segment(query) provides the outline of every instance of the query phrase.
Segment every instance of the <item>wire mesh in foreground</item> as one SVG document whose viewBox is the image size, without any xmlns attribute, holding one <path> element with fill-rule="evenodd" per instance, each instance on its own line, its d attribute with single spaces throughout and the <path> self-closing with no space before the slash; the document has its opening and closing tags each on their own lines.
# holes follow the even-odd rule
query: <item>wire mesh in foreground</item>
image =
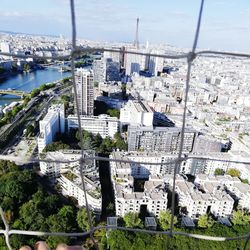
<svg viewBox="0 0 250 250">
<path fill-rule="evenodd" d="M 123 53 L 139 55 L 144 56 L 159 57 L 173 59 L 177 59 L 186 58 L 188 67 L 186 76 L 185 99 L 181 133 L 180 147 L 177 159 L 168 163 L 164 163 L 165 165 L 175 163 L 173 179 L 173 189 L 171 213 L 171 225 L 169 231 L 155 231 L 140 229 L 135 229 L 122 227 L 102 226 L 94 227 L 91 222 L 91 215 L 88 203 L 84 180 L 84 172 L 82 171 L 85 161 L 91 159 L 109 161 L 117 161 L 117 160 L 99 157 L 84 158 L 83 149 L 83 140 L 78 103 L 76 101 L 76 109 L 79 127 L 78 128 L 80 134 L 81 154 L 80 164 L 81 174 L 82 188 L 85 194 L 85 200 L 90 230 L 87 232 L 69 233 L 59 232 L 42 232 L 32 231 L 14 230 L 10 229 L 1 207 L 0 210 L 1 217 L 6 229 L 0 230 L 0 234 L 4 234 L 7 247 L 11 250 L 12 248 L 10 244 L 10 236 L 14 234 L 37 236 L 48 236 L 52 235 L 57 236 L 67 236 L 71 237 L 76 236 L 90 236 L 94 246 L 98 248 L 93 235 L 95 231 L 103 228 L 108 229 L 116 229 L 133 232 L 140 232 L 144 233 L 168 235 L 171 236 L 176 235 L 180 235 L 197 239 L 217 241 L 245 240 L 244 250 L 248 249 L 247 248 L 250 237 L 250 233 L 246 235 L 231 238 L 229 237 L 218 237 L 195 234 L 191 234 L 183 232 L 178 232 L 174 230 L 174 222 L 175 194 L 175 185 L 177 170 L 181 162 L 189 158 L 189 157 L 183 157 L 183 150 L 185 126 L 186 120 L 187 104 L 189 88 L 189 83 L 192 70 L 192 63 L 196 58 L 197 56 L 209 54 L 217 55 L 234 56 L 248 58 L 250 58 L 250 54 L 212 51 L 202 51 L 196 52 L 197 45 L 200 31 L 201 20 L 203 11 L 204 0 L 201 0 L 201 2 L 192 50 L 188 53 L 179 55 L 162 55 L 129 51 L 123 51 Z M 55 59 L 53 60 L 62 59 L 71 59 L 71 68 L 73 83 L 75 99 L 77 94 L 74 73 L 75 68 L 74 65 L 74 61 L 76 57 L 85 53 L 109 51 L 114 52 L 121 53 L 121 50 L 108 49 L 104 48 L 78 48 L 76 45 L 76 26 L 74 0 L 70 0 L 72 28 L 72 50 L 69 55 L 63 56 L 42 57 L 33 55 L 16 55 L 9 53 L 0 52 L 0 55 L 10 56 L 22 58 Z M 42 162 L 43 160 L 34 159 L 32 162 Z M 152 162 L 147 164 L 153 165 Z M 132 162 L 130 161 L 122 161 L 125 162 Z M 61 161 L 54 161 L 59 163 Z"/>
</svg>

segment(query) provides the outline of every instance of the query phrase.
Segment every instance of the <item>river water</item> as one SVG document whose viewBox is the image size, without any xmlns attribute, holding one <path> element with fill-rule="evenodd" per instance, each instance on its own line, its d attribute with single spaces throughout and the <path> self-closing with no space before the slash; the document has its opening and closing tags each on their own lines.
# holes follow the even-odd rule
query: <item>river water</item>
<svg viewBox="0 0 250 250">
<path fill-rule="evenodd" d="M 45 69 L 41 69 L 28 73 L 21 73 L 14 76 L 10 76 L 9 78 L 4 80 L 0 80 L 0 89 L 6 89 L 10 88 L 27 92 L 29 92 L 43 84 L 55 81 L 71 75 L 71 73 L 69 72 L 59 72 L 58 69 L 51 68 L 47 68 Z M 3 95 L 5 96 L 0 96 L 0 104 L 1 106 L 10 104 L 11 102 L 19 100 L 14 96 L 8 95 Z"/>
</svg>

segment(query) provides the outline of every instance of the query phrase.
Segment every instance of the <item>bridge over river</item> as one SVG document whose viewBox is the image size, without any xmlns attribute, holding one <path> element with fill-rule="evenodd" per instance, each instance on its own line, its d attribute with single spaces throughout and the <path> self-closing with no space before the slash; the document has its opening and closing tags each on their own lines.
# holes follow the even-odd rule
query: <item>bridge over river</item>
<svg viewBox="0 0 250 250">
<path fill-rule="evenodd" d="M 0 95 L 11 95 L 18 96 L 22 97 L 23 95 L 27 94 L 27 92 L 18 90 L 11 89 L 3 90 L 5 89 L 0 89 Z"/>
</svg>

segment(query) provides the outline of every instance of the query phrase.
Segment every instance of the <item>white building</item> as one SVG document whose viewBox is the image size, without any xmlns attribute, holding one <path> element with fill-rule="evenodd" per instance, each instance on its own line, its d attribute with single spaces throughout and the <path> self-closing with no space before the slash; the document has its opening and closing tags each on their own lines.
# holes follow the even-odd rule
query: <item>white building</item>
<svg viewBox="0 0 250 250">
<path fill-rule="evenodd" d="M 93 63 L 93 78 L 94 82 L 99 82 L 97 83 L 105 82 L 106 80 L 106 59 L 104 58 L 100 58 L 102 59 L 94 60 Z"/>
<path fill-rule="evenodd" d="M 141 101 L 129 100 L 125 105 L 120 111 L 120 119 L 121 125 L 124 125 L 137 124 L 141 126 L 152 126 L 153 124 L 154 112 L 152 108 L 145 102 Z"/>
<path fill-rule="evenodd" d="M 126 53 L 124 57 L 124 62 L 126 70 L 126 75 L 130 75 L 134 73 L 139 73 L 139 71 L 143 70 L 147 67 L 148 63 L 148 57 L 143 55 L 131 54 Z M 127 51 L 139 52 L 144 53 L 149 52 L 146 50 L 138 50 L 135 48 L 126 48 Z"/>
<path fill-rule="evenodd" d="M 148 69 L 151 74 L 155 76 L 159 75 L 157 74 L 163 71 L 164 63 L 164 58 L 160 57 L 153 57 L 151 56 L 148 61 Z M 166 53 L 163 51 L 153 50 L 149 53 L 154 54 L 162 54 Z"/>
<path fill-rule="evenodd" d="M 164 211 L 167 209 L 167 203 L 168 203 L 166 186 L 161 177 L 152 174 L 155 166 L 148 167 L 148 165 L 143 166 L 132 163 L 112 162 L 111 160 L 110 165 L 110 169 L 111 179 L 113 186 L 115 198 L 116 216 L 123 216 L 129 212 L 141 212 L 144 208 L 150 215 L 158 217 L 161 210 Z M 110 156 L 111 159 L 117 159 L 130 160 L 135 159 L 136 155 L 137 154 L 133 155 L 133 153 L 127 153 L 113 152 Z M 146 177 L 149 179 L 144 182 L 144 190 L 137 190 L 134 184 L 135 180 L 141 179 Z M 144 156 L 137 156 L 142 158 Z"/>
<path fill-rule="evenodd" d="M 41 153 L 46 146 L 47 145 L 51 143 L 55 137 L 56 133 L 64 133 L 65 131 L 65 115 L 64 104 L 56 104 L 49 107 L 49 108 L 47 113 L 43 120 L 40 121 L 39 124 L 40 133 L 38 139 L 38 152 Z"/>
<path fill-rule="evenodd" d="M 243 209 L 250 211 L 250 185 L 248 184 L 242 183 L 239 178 L 235 177 L 232 177 L 228 175 L 220 176 L 209 176 L 201 174 L 196 176 L 195 180 L 195 184 L 200 187 L 204 189 L 207 186 L 212 185 L 215 187 L 224 187 L 238 203 L 238 206 Z"/>
<path fill-rule="evenodd" d="M 9 43 L 5 42 L 1 42 L 0 46 L 1 50 L 1 52 L 8 53 L 10 53 L 10 47 Z M 10 57 L 8 56 L 2 56 L 3 59 L 10 59 Z"/>
<path fill-rule="evenodd" d="M 109 137 L 113 138 L 115 134 L 119 131 L 119 126 L 120 122 L 119 122 L 118 118 L 109 116 L 104 114 L 101 115 L 97 116 L 80 116 L 81 122 L 81 127 L 84 131 L 85 130 L 94 134 L 100 134 L 102 138 Z M 78 128 L 78 120 L 77 116 L 69 115 L 67 119 L 68 121 L 68 130 Z"/>
<path fill-rule="evenodd" d="M 40 162 L 40 170 L 42 174 L 47 176 L 55 180 L 61 187 L 63 195 L 68 196 L 74 197 L 78 202 L 79 206 L 86 206 L 85 196 L 80 175 L 80 164 L 81 152 L 80 150 L 65 150 L 63 151 L 49 152 L 43 155 L 42 154 L 42 159 L 54 161 L 69 161 L 66 163 L 44 162 Z M 102 206 L 101 187 L 99 177 L 99 170 L 94 161 L 89 160 L 84 163 L 83 172 L 88 203 L 91 210 L 93 210 L 97 215 L 101 214 Z M 84 157 L 90 157 L 94 156 L 94 151 L 89 150 L 84 152 Z"/>
<path fill-rule="evenodd" d="M 75 112 L 76 110 L 76 101 L 77 101 L 79 109 L 80 115 L 93 115 L 94 105 L 94 91 L 93 78 L 93 74 L 92 70 L 87 70 L 82 68 L 77 70 L 75 73 L 76 88 L 77 94 L 76 92 L 77 100 L 75 100 Z"/>
<path fill-rule="evenodd" d="M 193 219 L 197 219 L 201 215 L 206 214 L 210 212 L 216 217 L 228 217 L 232 214 L 234 202 L 233 198 L 228 194 L 226 192 L 223 188 L 218 188 L 218 186 L 210 183 L 206 183 L 203 187 L 203 192 L 202 192 L 190 182 L 184 180 L 182 177 L 178 176 L 176 180 L 176 188 L 175 190 L 178 195 L 178 205 L 180 208 L 180 212 L 188 216 Z M 172 184 L 172 175 L 170 181 L 170 187 Z"/>
</svg>

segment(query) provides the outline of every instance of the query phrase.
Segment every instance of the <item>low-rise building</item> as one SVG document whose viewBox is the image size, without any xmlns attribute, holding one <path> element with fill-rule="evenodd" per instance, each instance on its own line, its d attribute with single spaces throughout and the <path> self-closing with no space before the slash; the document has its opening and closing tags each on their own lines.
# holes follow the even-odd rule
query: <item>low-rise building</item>
<svg viewBox="0 0 250 250">
<path fill-rule="evenodd" d="M 81 127 L 84 131 L 85 130 L 94 134 L 100 134 L 102 138 L 109 137 L 113 138 L 115 134 L 119 131 L 120 123 L 118 119 L 118 118 L 109 116 L 104 114 L 97 116 L 80 116 L 81 123 Z M 78 129 L 78 120 L 77 116 L 69 115 L 67 119 L 68 123 L 68 130 L 73 129 Z"/>
<path fill-rule="evenodd" d="M 243 209 L 250 211 L 250 185 L 245 183 L 242 183 L 239 178 L 235 177 L 232 177 L 228 175 L 220 176 L 209 176 L 201 174 L 196 176 L 195 180 L 195 184 L 200 187 L 200 188 L 205 189 L 212 185 L 214 189 L 219 189 L 223 188 L 238 202 L 238 206 Z"/>
<path fill-rule="evenodd" d="M 100 215 L 102 210 L 102 204 L 101 187 L 99 177 L 99 170 L 95 163 L 95 160 L 89 160 L 85 162 L 82 171 L 83 171 L 83 175 L 87 197 L 85 197 L 85 193 L 83 189 L 81 176 L 80 173 L 81 169 L 80 165 L 81 151 L 79 150 L 60 150 L 62 151 L 51 152 L 41 155 L 41 159 L 46 160 L 40 162 L 40 168 L 41 174 L 48 176 L 52 180 L 60 185 L 63 195 L 67 196 L 71 196 L 75 198 L 78 202 L 79 206 L 86 206 L 86 198 L 87 198 L 90 209 L 94 211 L 98 215 Z M 94 157 L 95 153 L 91 150 L 87 150 L 89 151 L 84 151 L 84 157 Z"/>
<path fill-rule="evenodd" d="M 148 166 L 140 167 L 133 163 L 116 162 L 110 161 L 110 169 L 111 179 L 113 186 L 115 198 L 116 216 L 123 216 L 129 212 L 134 212 L 147 211 L 150 215 L 158 217 L 161 210 L 165 211 L 167 208 L 168 199 L 167 197 L 168 195 L 165 183 L 161 180 L 163 179 L 159 176 L 155 176 L 151 175 L 149 169 L 146 171 L 140 171 L 139 168 L 144 169 Z M 123 153 L 115 152 L 110 155 L 110 159 L 116 159 L 127 160 L 129 159 Z M 136 180 L 143 180 L 145 181 L 143 190 L 137 190 L 135 183 Z"/>
<path fill-rule="evenodd" d="M 146 102 L 142 101 L 129 100 L 123 108 L 121 108 L 120 113 L 120 121 L 122 125 L 126 125 L 135 124 L 142 126 L 152 126 L 153 124 L 154 112 L 153 110 Z"/>
<path fill-rule="evenodd" d="M 186 215 L 193 219 L 198 219 L 200 215 L 203 215 L 209 213 L 213 214 L 216 217 L 220 216 L 223 217 L 227 217 L 231 215 L 233 210 L 234 201 L 232 197 L 228 194 L 226 192 L 223 188 L 218 188 L 218 186 L 206 183 L 203 190 L 201 191 L 192 183 L 185 180 L 179 176 L 176 180 L 176 190 L 175 190 L 178 195 L 178 205 L 180 208 L 180 212 Z M 172 180 L 170 180 L 170 185 L 171 187 Z"/>
</svg>

